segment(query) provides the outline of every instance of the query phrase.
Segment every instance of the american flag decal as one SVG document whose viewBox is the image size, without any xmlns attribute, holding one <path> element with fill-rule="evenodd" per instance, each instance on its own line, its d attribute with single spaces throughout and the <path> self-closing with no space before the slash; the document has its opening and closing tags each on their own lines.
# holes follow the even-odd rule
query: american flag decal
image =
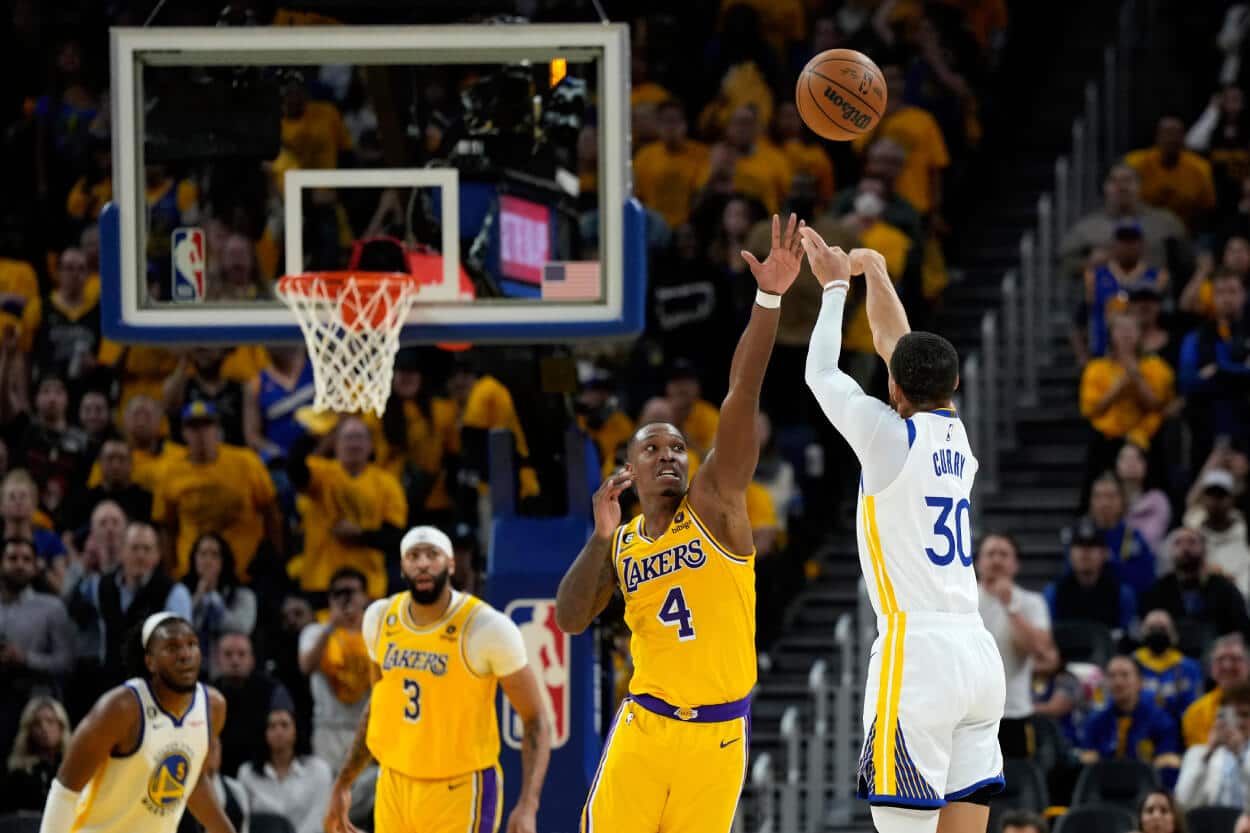
<svg viewBox="0 0 1250 833">
<path fill-rule="evenodd" d="M 596 261 L 577 261 L 573 262 L 547 262 L 543 267 L 541 286 L 542 300 L 547 301 L 575 301 L 600 300 L 602 287 L 601 283 L 600 264 Z"/>
</svg>

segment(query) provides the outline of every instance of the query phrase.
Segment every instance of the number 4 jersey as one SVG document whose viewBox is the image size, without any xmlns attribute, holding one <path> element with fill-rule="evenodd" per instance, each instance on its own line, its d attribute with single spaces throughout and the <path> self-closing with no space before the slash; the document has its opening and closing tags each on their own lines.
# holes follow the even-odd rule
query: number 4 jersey
<svg viewBox="0 0 1250 833">
<path fill-rule="evenodd" d="M 625 620 L 632 633 L 631 649 L 635 670 L 628 689 L 632 695 L 650 695 L 684 710 L 731 702 L 745 698 L 756 683 L 754 554 L 733 554 L 709 534 L 705 524 L 690 507 L 688 497 L 682 500 L 668 528 L 653 538 L 648 537 L 642 514 L 617 529 L 614 539 L 614 564 L 625 601 Z"/>
<path fill-rule="evenodd" d="M 978 610 L 978 591 L 973 569 L 974 551 L 970 513 L 970 496 L 978 464 L 970 449 L 964 426 L 951 409 L 917 413 L 907 420 L 908 453 L 900 473 L 889 485 L 872 495 L 860 491 L 857 528 L 859 556 L 870 598 L 879 617 L 902 611 L 928 611 L 975 614 Z M 872 465 L 872 459 L 863 461 L 865 469 Z"/>
<path fill-rule="evenodd" d="M 447 611 L 434 623 L 417 627 L 409 611 L 410 596 L 407 591 L 373 603 L 363 616 L 362 631 L 371 658 L 381 669 L 381 678 L 373 687 L 367 738 L 368 748 L 382 767 L 419 780 L 449 779 L 495 766 L 500 748 L 495 702 L 498 678 L 511 675 L 527 664 L 526 647 L 519 629 L 510 619 L 472 595 L 453 591 Z"/>
</svg>

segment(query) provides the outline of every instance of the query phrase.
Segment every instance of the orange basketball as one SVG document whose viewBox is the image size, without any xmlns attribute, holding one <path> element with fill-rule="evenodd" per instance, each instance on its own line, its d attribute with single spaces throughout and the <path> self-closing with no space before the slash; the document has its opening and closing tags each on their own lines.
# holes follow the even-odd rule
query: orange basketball
<svg viewBox="0 0 1250 833">
<path fill-rule="evenodd" d="M 800 74 L 796 86 L 796 104 L 800 117 L 811 130 L 825 139 L 840 141 L 850 140 L 872 130 L 884 113 L 887 99 L 887 90 L 881 71 L 871 59 L 856 50 L 833 49 L 820 53 L 811 59 Z"/>
</svg>

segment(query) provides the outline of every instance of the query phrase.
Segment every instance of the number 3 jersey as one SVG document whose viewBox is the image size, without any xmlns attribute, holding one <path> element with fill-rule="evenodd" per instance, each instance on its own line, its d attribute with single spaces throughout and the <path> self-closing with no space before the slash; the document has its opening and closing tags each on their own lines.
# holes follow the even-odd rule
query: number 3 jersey
<svg viewBox="0 0 1250 833">
<path fill-rule="evenodd" d="M 179 720 L 164 711 L 156 700 L 146 680 L 134 678 L 123 684 L 135 695 L 142 713 L 138 749 L 126 756 L 111 755 L 82 792 L 72 828 L 76 833 L 173 833 L 178 827 L 190 794 L 197 784 L 208 749 L 212 728 L 207 690 L 203 684 L 197 684 L 190 707 Z"/>
<path fill-rule="evenodd" d="M 625 620 L 632 633 L 631 644 L 634 672 L 629 688 L 631 695 L 651 695 L 675 706 L 690 709 L 740 700 L 748 695 L 756 682 L 754 554 L 733 554 L 708 533 L 706 525 L 691 509 L 688 498 L 683 498 L 668 528 L 653 539 L 647 537 L 642 514 L 617 528 L 612 557 L 625 602 Z"/>
<path fill-rule="evenodd" d="M 974 545 L 971 528 L 970 497 L 978 463 L 971 451 L 963 424 L 950 408 L 916 414 L 906 421 L 909 450 L 901 472 L 888 486 L 871 496 L 860 489 L 857 530 L 859 556 L 870 599 L 879 617 L 902 611 L 978 612 L 978 591 L 973 569 Z M 862 461 L 866 469 L 873 464 L 870 459 Z"/>
<path fill-rule="evenodd" d="M 527 666 L 526 646 L 519 629 L 510 619 L 472 595 L 453 591 L 447 611 L 435 622 L 419 627 L 413 622 L 409 607 L 410 595 L 407 591 L 373 603 L 363 616 L 362 631 L 371 659 L 381 668 L 381 678 L 373 687 L 367 735 L 368 748 L 381 766 L 415 779 L 448 779 L 492 767 L 498 759 L 500 743 L 495 706 L 497 681 Z"/>
</svg>

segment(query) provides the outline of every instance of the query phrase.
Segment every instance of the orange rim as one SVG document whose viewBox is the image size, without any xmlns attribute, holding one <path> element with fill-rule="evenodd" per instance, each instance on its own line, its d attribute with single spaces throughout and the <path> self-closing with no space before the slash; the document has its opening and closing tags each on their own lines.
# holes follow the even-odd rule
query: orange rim
<svg viewBox="0 0 1250 833">
<path fill-rule="evenodd" d="M 335 298 L 351 280 L 365 294 L 378 291 L 388 291 L 395 292 L 401 290 L 416 291 L 420 285 L 420 278 L 406 273 L 386 272 L 331 271 L 282 276 L 277 283 L 277 291 L 281 294 L 307 298 L 312 297 L 315 288 L 320 290 L 319 294 L 328 299 Z"/>
</svg>

